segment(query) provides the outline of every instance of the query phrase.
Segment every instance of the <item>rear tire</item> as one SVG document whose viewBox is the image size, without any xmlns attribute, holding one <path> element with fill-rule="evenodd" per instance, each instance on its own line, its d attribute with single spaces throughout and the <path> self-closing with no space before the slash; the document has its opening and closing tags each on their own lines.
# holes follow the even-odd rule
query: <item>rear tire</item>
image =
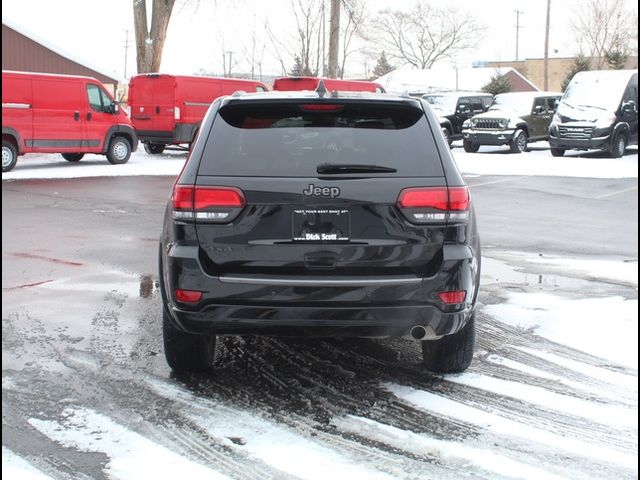
<svg viewBox="0 0 640 480">
<path fill-rule="evenodd" d="M 480 145 L 476 143 L 465 140 L 463 140 L 463 147 L 466 153 L 476 153 L 479 151 Z"/>
<path fill-rule="evenodd" d="M 17 148 L 12 142 L 3 140 L 2 145 L 2 172 L 7 172 L 13 169 L 17 162 Z"/>
<path fill-rule="evenodd" d="M 551 148 L 550 150 L 553 157 L 560 157 L 564 156 L 566 150 L 561 148 Z"/>
<path fill-rule="evenodd" d="M 510 149 L 512 153 L 522 153 L 526 151 L 527 147 L 528 140 L 527 135 L 523 130 L 517 130 L 514 134 L 513 138 L 510 142 Z"/>
<path fill-rule="evenodd" d="M 180 331 L 172 324 L 167 311 L 167 307 L 163 305 L 163 335 L 165 356 L 168 364 L 173 371 L 180 372 L 200 372 L 210 369 L 213 365 L 215 356 L 216 336 L 212 334 L 192 334 Z"/>
<path fill-rule="evenodd" d="M 108 161 L 112 164 L 122 164 L 126 163 L 129 159 L 132 152 L 132 148 L 130 143 L 125 137 L 119 136 L 115 136 L 111 141 L 106 155 Z"/>
<path fill-rule="evenodd" d="M 149 154 L 150 154 L 154 155 L 163 153 L 163 152 L 165 148 L 165 144 L 149 143 L 145 143 L 144 146 L 145 151 Z"/>
<path fill-rule="evenodd" d="M 611 144 L 609 149 L 609 153 L 611 158 L 621 158 L 624 154 L 626 147 L 626 139 L 624 134 L 618 132 L 615 136 Z"/>
<path fill-rule="evenodd" d="M 422 341 L 423 364 L 429 371 L 440 373 L 457 373 L 466 370 L 469 366 L 472 360 L 475 344 L 475 315 L 472 315 L 464 327 L 458 332 L 454 334 L 445 336 L 438 340 L 432 341 Z"/>
<path fill-rule="evenodd" d="M 83 158 L 85 154 L 81 153 L 63 153 L 62 156 L 64 159 L 70 162 L 77 162 Z"/>
</svg>

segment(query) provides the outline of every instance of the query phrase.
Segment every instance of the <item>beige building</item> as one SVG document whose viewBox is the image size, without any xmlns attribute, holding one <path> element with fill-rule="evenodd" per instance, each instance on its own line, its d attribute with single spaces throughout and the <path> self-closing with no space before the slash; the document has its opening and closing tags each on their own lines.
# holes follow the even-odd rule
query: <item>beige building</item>
<svg viewBox="0 0 640 480">
<path fill-rule="evenodd" d="M 504 68 L 511 67 L 515 69 L 541 90 L 544 89 L 544 58 L 533 58 L 520 61 L 505 61 L 489 62 L 483 63 L 483 66 Z M 570 70 L 574 62 L 575 57 L 566 57 L 562 58 L 548 58 L 548 91 L 555 91 L 560 92 L 562 84 L 567 74 Z M 638 56 L 630 56 L 625 67 L 629 69 L 638 69 Z M 609 69 L 603 61 L 604 65 L 601 69 Z"/>
</svg>

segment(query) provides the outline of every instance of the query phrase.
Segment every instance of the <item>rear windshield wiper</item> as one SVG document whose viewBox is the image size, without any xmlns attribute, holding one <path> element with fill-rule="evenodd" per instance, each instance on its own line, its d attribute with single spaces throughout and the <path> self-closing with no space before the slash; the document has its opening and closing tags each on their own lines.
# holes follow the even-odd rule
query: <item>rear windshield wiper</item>
<svg viewBox="0 0 640 480">
<path fill-rule="evenodd" d="M 322 164 L 317 166 L 317 173 L 322 174 L 360 173 L 396 173 L 397 169 L 390 167 L 376 165 L 354 164 Z"/>
</svg>

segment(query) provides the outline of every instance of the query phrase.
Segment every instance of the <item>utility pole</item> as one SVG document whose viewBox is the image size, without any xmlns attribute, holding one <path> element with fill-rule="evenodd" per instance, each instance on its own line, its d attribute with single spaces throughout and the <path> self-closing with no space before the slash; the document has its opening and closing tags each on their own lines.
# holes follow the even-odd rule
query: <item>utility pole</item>
<svg viewBox="0 0 640 480">
<path fill-rule="evenodd" d="M 130 46 L 129 39 L 129 35 L 130 31 L 129 30 L 125 30 L 125 41 L 124 46 L 125 50 L 124 57 L 124 78 L 126 81 L 127 77 L 127 72 L 128 54 L 128 50 Z"/>
<path fill-rule="evenodd" d="M 228 54 L 229 58 L 229 61 L 228 66 L 229 64 L 228 71 L 228 75 L 226 76 L 230 77 L 233 75 L 231 75 L 232 67 L 232 56 L 234 52 L 232 51 L 227 51 L 224 53 Z"/>
<path fill-rule="evenodd" d="M 551 0 L 547 0 L 546 20 L 545 33 L 544 58 L 544 90 L 548 92 L 548 58 L 549 42 L 550 20 Z"/>
<path fill-rule="evenodd" d="M 525 13 L 523 12 L 518 9 L 515 10 L 516 16 L 516 44 L 515 42 L 516 47 L 515 60 L 518 61 L 519 53 L 519 32 L 520 28 L 522 28 L 520 25 L 519 18 L 520 14 Z"/>
<path fill-rule="evenodd" d="M 341 0 L 331 0 L 330 15 L 329 48 L 328 71 L 328 76 L 331 78 L 337 78 L 338 74 L 339 39 L 340 29 L 340 18 Z"/>
</svg>

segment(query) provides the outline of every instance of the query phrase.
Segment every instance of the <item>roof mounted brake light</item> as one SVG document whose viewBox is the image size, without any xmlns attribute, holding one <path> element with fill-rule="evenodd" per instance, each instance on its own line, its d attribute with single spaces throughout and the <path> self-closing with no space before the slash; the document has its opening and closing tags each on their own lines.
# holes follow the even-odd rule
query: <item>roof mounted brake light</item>
<svg viewBox="0 0 640 480">
<path fill-rule="evenodd" d="M 336 104 L 304 104 L 300 106 L 301 110 L 305 111 L 318 112 L 334 112 L 341 111 L 344 107 L 344 105 Z"/>
</svg>

